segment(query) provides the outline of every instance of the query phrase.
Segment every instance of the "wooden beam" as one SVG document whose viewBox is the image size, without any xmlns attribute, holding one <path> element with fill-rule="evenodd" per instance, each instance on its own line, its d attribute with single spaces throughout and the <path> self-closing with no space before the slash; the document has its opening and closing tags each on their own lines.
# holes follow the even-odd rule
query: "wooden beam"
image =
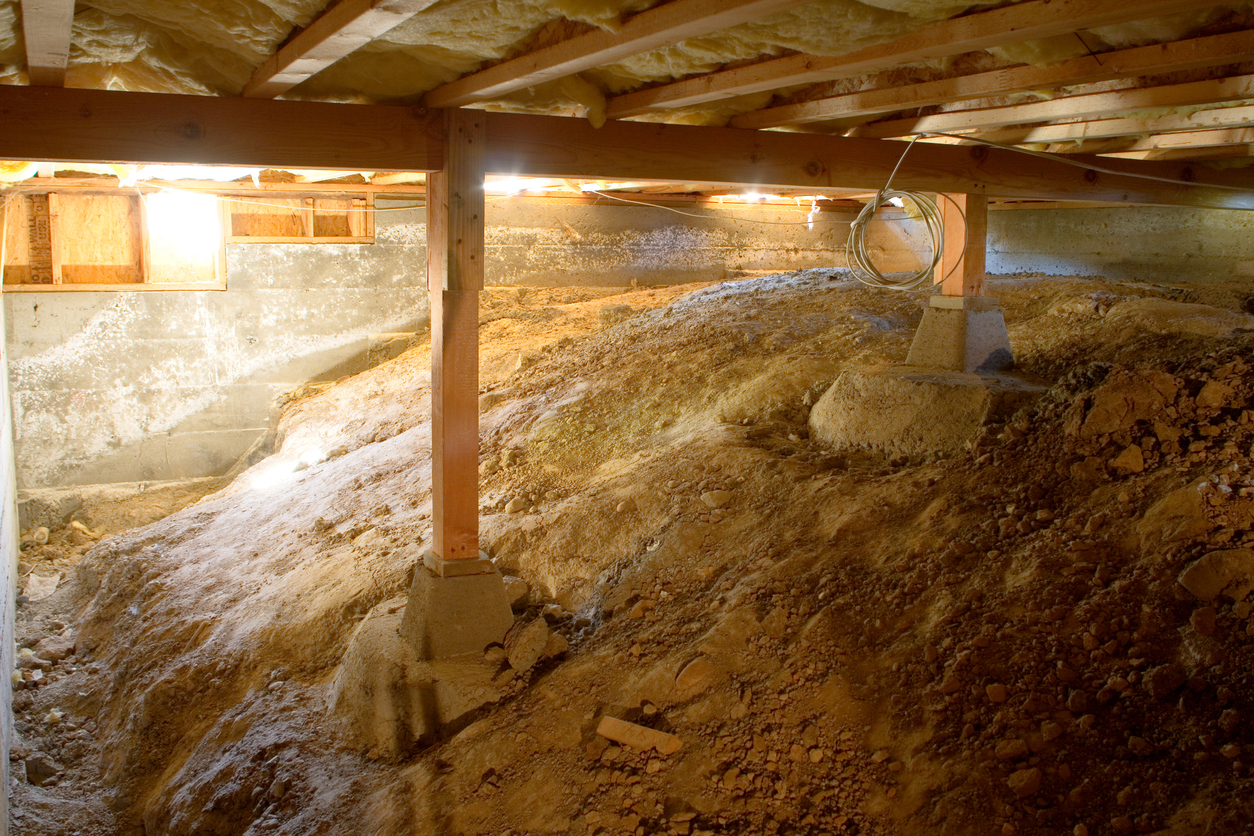
<svg viewBox="0 0 1254 836">
<path fill-rule="evenodd" d="M 435 170 L 442 165 L 441 122 L 435 115 L 407 107 L 275 101 L 75 89 L 32 88 L 0 84 L 0 159 L 73 162 L 179 163 L 285 168 L 389 171 Z"/>
<path fill-rule="evenodd" d="M 941 211 L 945 232 L 942 258 L 935 271 L 935 282 L 941 286 L 941 294 L 952 296 L 982 296 L 985 276 L 988 202 L 987 197 L 979 195 L 953 194 L 938 196 L 938 204 Z"/>
<path fill-rule="evenodd" d="M 1226 34 L 1117 51 L 1065 61 L 1044 67 L 1019 66 L 925 83 L 867 89 L 855 93 L 757 111 L 741 115 L 730 121 L 733 127 L 755 129 L 893 112 L 913 108 L 1046 88 L 1219 66 L 1248 60 L 1254 56 L 1254 29 Z"/>
<path fill-rule="evenodd" d="M 1076 119 L 1137 110 L 1205 104 L 1254 98 L 1254 74 L 1189 83 L 1067 96 L 1037 103 L 958 111 L 867 124 L 854 129 L 851 135 L 874 138 L 898 137 L 933 131 L 945 132 L 982 129 L 1063 119 Z"/>
<path fill-rule="evenodd" d="M 624 59 L 632 55 L 748 22 L 802 5 L 812 0 L 674 0 L 630 17 L 616 32 L 596 29 L 472 74 L 428 92 L 423 102 L 430 107 L 455 107 L 497 97 L 531 86 Z"/>
<path fill-rule="evenodd" d="M 388 171 L 437 170 L 443 163 L 443 116 L 400 107 L 292 102 L 23 87 L 0 85 L 0 159 L 44 159 L 86 162 L 155 162 Z M 808 134 L 613 121 L 598 130 L 582 119 L 483 112 L 488 138 L 486 171 L 517 176 L 618 180 L 806 190 L 809 194 L 835 190 L 875 190 L 882 187 L 906 148 L 904 143 Z M 894 185 L 936 192 L 973 193 L 1003 197 L 1250 208 L 1252 195 L 1242 190 L 1254 188 L 1254 174 L 1191 166 L 1093 160 L 1118 171 L 1191 181 L 1193 185 L 1162 183 L 1119 174 L 1088 172 L 1059 160 L 1028 158 L 1011 150 L 918 143 L 912 150 Z"/>
<path fill-rule="evenodd" d="M 427 278 L 431 309 L 432 335 L 431 387 L 432 393 L 432 445 L 433 547 L 436 556 L 445 560 L 474 559 L 479 556 L 478 483 L 478 295 L 483 283 L 485 195 L 485 114 L 479 111 L 447 111 L 446 167 L 430 175 L 427 203 Z"/>
<path fill-rule="evenodd" d="M 875 190 L 883 186 L 906 149 L 905 143 L 790 133 L 614 121 L 597 130 L 584 120 L 487 112 L 488 140 L 487 170 L 525 176 L 632 180 L 753 186 L 760 190 L 799 187 L 807 190 L 848 189 Z M 973 193 L 1008 198 L 1115 201 L 1161 205 L 1191 205 L 1224 208 L 1254 208 L 1254 191 L 1234 191 L 1227 187 L 1254 190 L 1254 173 L 1210 170 L 1182 165 L 1143 164 L 1094 158 L 1092 162 L 1122 172 L 1115 175 L 1089 171 L 1071 164 L 983 146 L 952 146 L 917 143 L 894 180 L 894 187 L 946 193 Z M 1122 175 L 1123 171 L 1194 183 L 1178 185 Z"/>
<path fill-rule="evenodd" d="M 274 98 L 290 89 L 434 4 L 438 0 L 339 0 L 306 28 L 297 32 L 272 56 L 256 69 L 244 87 L 242 95 L 251 98 Z"/>
<path fill-rule="evenodd" d="M 1216 108 L 1181 114 L 1174 113 L 1156 117 L 1086 120 L 1053 125 L 1029 126 L 974 133 L 973 136 L 990 141 L 1011 144 L 1076 142 L 1084 140 L 1216 128 L 1237 128 L 1254 126 L 1254 106 L 1240 106 L 1228 108 Z"/>
<path fill-rule="evenodd" d="M 27 69 L 30 85 L 44 87 L 64 87 L 71 39 L 75 0 L 21 0 L 22 27 L 25 44 Z"/>
<path fill-rule="evenodd" d="M 1220 5 L 1207 0 L 1033 0 L 985 12 L 966 15 L 942 21 L 900 38 L 837 57 L 795 55 L 688 79 L 615 97 L 609 100 L 606 113 L 614 120 L 655 110 L 689 106 L 796 85 L 829 80 L 913 62 L 934 59 L 1097 27 Z"/>
</svg>

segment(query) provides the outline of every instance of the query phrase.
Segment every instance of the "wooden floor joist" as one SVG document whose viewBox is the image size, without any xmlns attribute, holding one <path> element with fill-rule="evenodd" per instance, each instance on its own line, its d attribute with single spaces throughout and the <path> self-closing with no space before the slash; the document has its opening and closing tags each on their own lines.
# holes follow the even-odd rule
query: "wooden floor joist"
<svg viewBox="0 0 1254 836">
<path fill-rule="evenodd" d="M 607 114 L 614 120 L 658 110 L 688 106 L 880 70 L 908 63 L 956 55 L 975 50 L 1018 43 L 1086 29 L 1216 6 L 1211 0 L 1034 0 L 987 11 L 951 18 L 895 40 L 862 49 L 842 56 L 826 57 L 804 54 L 785 57 L 624 94 L 608 100 Z"/>
<path fill-rule="evenodd" d="M 1092 139 L 1158 134 L 1182 131 L 1194 131 L 1223 128 L 1240 128 L 1254 126 L 1254 106 L 1238 106 L 1199 110 L 1183 113 L 1171 113 L 1154 117 L 1085 120 L 1051 125 L 1029 126 L 976 132 L 970 135 L 990 141 L 1006 144 L 1050 143 L 1075 142 Z"/>
<path fill-rule="evenodd" d="M 22 27 L 25 46 L 29 82 L 32 86 L 49 87 L 64 87 L 71 39 L 75 0 L 21 0 Z"/>
<path fill-rule="evenodd" d="M 1066 119 L 1075 119 L 1161 108 L 1209 104 L 1254 98 L 1254 74 L 1179 84 L 1067 96 L 1035 103 L 949 112 L 911 118 L 872 123 L 855 129 L 852 135 L 871 138 L 886 138 L 907 136 L 930 131 L 943 132 L 982 129 Z"/>
<path fill-rule="evenodd" d="M 596 29 L 534 52 L 522 55 L 431 90 L 423 99 L 429 107 L 455 107 L 497 97 L 531 86 L 624 59 L 632 55 L 748 22 L 799 6 L 812 0 L 673 0 L 630 17 L 617 31 Z"/>
<path fill-rule="evenodd" d="M 1087 56 L 1041 67 L 1020 66 L 923 83 L 861 90 L 855 93 L 756 111 L 736 117 L 731 122 L 733 127 L 755 129 L 893 112 L 914 108 L 1047 88 L 1218 66 L 1248 60 L 1254 56 L 1254 31 L 1245 31 L 1105 53 L 1099 56 Z"/>
<path fill-rule="evenodd" d="M 244 87 L 242 96 L 273 99 L 434 4 L 438 0 L 341 0 L 331 6 L 307 27 L 293 36 L 272 56 L 256 69 Z"/>
</svg>

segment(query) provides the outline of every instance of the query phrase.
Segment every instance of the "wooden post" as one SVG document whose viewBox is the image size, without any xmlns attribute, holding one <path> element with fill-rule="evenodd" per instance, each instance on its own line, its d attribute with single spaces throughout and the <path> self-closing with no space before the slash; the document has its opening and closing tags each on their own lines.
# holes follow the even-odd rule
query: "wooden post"
<svg viewBox="0 0 1254 836">
<path fill-rule="evenodd" d="M 485 210 L 484 175 L 485 125 L 481 111 L 453 110 L 446 111 L 445 168 L 429 175 L 427 197 L 428 290 L 430 295 L 432 342 L 432 439 L 433 553 L 443 560 L 477 559 L 479 555 L 478 484 L 478 295 L 483 283 L 484 217 Z"/>
<path fill-rule="evenodd" d="M 981 195 L 951 194 L 937 196 L 945 230 L 944 252 L 942 259 L 936 270 L 936 281 L 941 284 L 941 294 L 948 296 L 983 296 L 988 207 L 987 198 Z"/>
</svg>

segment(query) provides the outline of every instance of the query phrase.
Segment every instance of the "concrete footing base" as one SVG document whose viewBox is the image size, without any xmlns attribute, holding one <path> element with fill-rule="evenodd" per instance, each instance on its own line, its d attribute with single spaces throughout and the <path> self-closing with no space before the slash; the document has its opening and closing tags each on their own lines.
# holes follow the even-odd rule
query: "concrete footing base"
<svg viewBox="0 0 1254 836">
<path fill-rule="evenodd" d="M 332 685 L 332 704 L 334 713 L 348 721 L 348 733 L 355 744 L 380 756 L 394 757 L 442 733 L 456 730 L 477 709 L 496 700 L 501 693 L 497 681 L 502 663 L 485 658 L 484 650 L 492 644 L 501 644 L 514 621 L 501 574 L 485 556 L 450 567 L 432 556 L 416 567 L 410 594 L 377 605 L 357 627 Z"/>
<path fill-rule="evenodd" d="M 872 449 L 889 455 L 924 456 L 957 454 L 986 424 L 1007 420 L 1018 408 L 1031 404 L 1046 388 L 1011 375 L 980 375 L 898 366 L 875 371 L 843 373 L 812 408 L 809 423 L 812 437 L 835 448 Z"/>
<path fill-rule="evenodd" d="M 969 297 L 934 295 L 930 300 L 907 357 L 907 365 L 961 372 L 987 374 L 1009 368 L 1015 363 L 1004 318 L 996 299 L 989 297 Z"/>
</svg>

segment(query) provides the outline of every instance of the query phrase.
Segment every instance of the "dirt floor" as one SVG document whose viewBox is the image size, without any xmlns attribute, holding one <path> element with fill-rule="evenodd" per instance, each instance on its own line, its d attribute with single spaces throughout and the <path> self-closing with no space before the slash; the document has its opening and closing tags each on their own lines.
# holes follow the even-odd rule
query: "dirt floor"
<svg viewBox="0 0 1254 836">
<path fill-rule="evenodd" d="M 841 370 L 903 361 L 925 298 L 870 290 L 829 272 L 811 271 L 700 288 L 611 290 L 488 290 L 482 300 L 481 493 L 484 542 L 501 569 L 531 585 L 517 618 L 560 635 L 533 664 L 501 662 L 500 697 L 460 730 L 396 756 L 358 745 L 330 706 L 331 685 L 356 627 L 373 606 L 402 594 L 430 534 L 429 352 L 424 348 L 287 404 L 276 453 L 204 499 L 197 489 L 45 512 L 46 545 L 29 529 L 24 570 L 67 576 L 51 596 L 18 606 L 14 823 L 17 834 L 105 836 L 649 834 L 1023 834 L 1212 836 L 1254 832 L 1254 532 L 1254 319 L 1248 287 L 1173 288 L 1082 279 L 1004 278 L 989 287 L 1002 300 L 1021 372 L 1048 385 L 1045 395 L 946 460 L 888 459 L 872 450 L 829 450 L 809 440 L 808 410 Z M 606 715 L 676 736 L 683 746 L 670 754 L 612 743 L 595 731 Z"/>
</svg>

